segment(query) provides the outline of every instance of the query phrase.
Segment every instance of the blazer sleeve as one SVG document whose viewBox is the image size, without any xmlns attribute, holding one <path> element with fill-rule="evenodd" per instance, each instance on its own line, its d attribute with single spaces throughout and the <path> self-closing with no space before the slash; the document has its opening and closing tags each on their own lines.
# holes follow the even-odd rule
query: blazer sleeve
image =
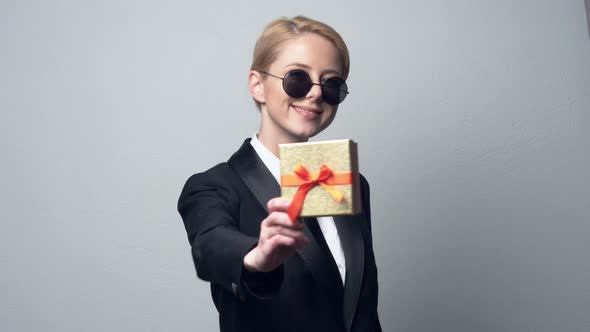
<svg viewBox="0 0 590 332">
<path fill-rule="evenodd" d="M 198 277 L 202 279 L 219 285 L 243 300 L 248 293 L 261 299 L 269 296 L 282 284 L 283 274 L 282 267 L 270 273 L 264 273 L 254 274 L 247 272 L 243 266 L 243 257 L 257 244 L 258 238 L 244 234 L 238 229 L 239 208 L 240 200 L 225 176 L 214 169 L 207 172 L 196 174 L 188 179 L 181 193 L 178 204 L 178 210 L 183 220 L 191 248 L 193 259 Z"/>
</svg>

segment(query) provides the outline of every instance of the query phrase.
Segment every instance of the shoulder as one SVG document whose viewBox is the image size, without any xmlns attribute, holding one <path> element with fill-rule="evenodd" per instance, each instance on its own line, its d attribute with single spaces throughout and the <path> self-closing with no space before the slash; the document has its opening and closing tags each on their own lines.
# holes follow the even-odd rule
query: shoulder
<svg viewBox="0 0 590 332">
<path fill-rule="evenodd" d="M 184 186 L 191 185 L 201 184 L 205 185 L 209 184 L 214 185 L 212 184 L 218 185 L 222 184 L 229 179 L 231 179 L 235 172 L 233 170 L 228 164 L 227 162 L 222 162 L 202 172 L 196 173 L 189 177 Z"/>
<path fill-rule="evenodd" d="M 187 179 L 181 192 L 178 204 L 179 211 L 184 207 L 198 205 L 207 202 L 213 204 L 228 204 L 233 207 L 240 199 L 240 193 L 243 194 L 244 190 L 244 184 L 242 179 L 235 169 L 236 164 L 251 162 L 254 153 L 250 143 L 250 139 L 245 139 L 240 147 L 230 158 L 227 162 L 220 163 L 202 172 L 194 174 Z"/>
<path fill-rule="evenodd" d="M 232 154 L 228 161 L 219 163 L 216 165 L 202 172 L 191 175 L 186 182 L 185 187 L 193 185 L 202 185 L 206 186 L 209 185 L 217 187 L 229 184 L 239 179 L 239 176 L 233 167 L 237 158 L 237 162 L 243 162 L 251 160 L 251 157 L 253 150 L 250 144 L 250 139 L 245 139 L 240 148 Z"/>
<path fill-rule="evenodd" d="M 237 181 L 240 181 L 237 172 L 226 162 L 222 162 L 202 172 L 196 173 L 192 175 L 187 179 L 182 192 L 194 187 L 202 187 L 223 188 L 235 186 Z"/>
<path fill-rule="evenodd" d="M 361 194 L 363 198 L 363 199 L 368 201 L 370 196 L 370 188 L 368 180 L 361 174 L 359 174 L 360 182 Z"/>
<path fill-rule="evenodd" d="M 180 194 L 178 205 L 178 209 L 182 210 L 185 205 L 198 198 L 213 198 L 221 202 L 231 202 L 236 200 L 236 185 L 239 180 L 234 170 L 225 162 L 216 165 L 205 171 L 194 174 L 187 179 Z"/>
<path fill-rule="evenodd" d="M 368 224 L 369 228 L 370 231 L 371 228 L 371 210 L 370 193 L 370 189 L 369 184 L 366 178 L 365 178 L 361 173 L 359 177 L 360 179 L 360 189 L 363 214 L 364 214 Z"/>
<path fill-rule="evenodd" d="M 186 180 L 185 187 L 193 185 L 213 185 L 217 186 L 222 185 L 230 179 L 231 179 L 234 172 L 229 166 L 226 162 L 222 162 L 202 172 L 196 173 L 192 175 Z"/>
<path fill-rule="evenodd" d="M 370 189 L 369 188 L 369 183 L 365 176 L 363 174 L 359 174 L 360 181 L 362 188 Z"/>
</svg>

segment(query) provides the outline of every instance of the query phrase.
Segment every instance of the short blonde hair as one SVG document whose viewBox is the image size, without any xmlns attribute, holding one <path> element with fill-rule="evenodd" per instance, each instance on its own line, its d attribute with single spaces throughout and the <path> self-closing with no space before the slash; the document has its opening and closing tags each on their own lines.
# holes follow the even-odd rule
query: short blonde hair
<svg viewBox="0 0 590 332">
<path fill-rule="evenodd" d="M 348 49 L 342 37 L 331 27 L 324 23 L 302 16 L 297 16 L 290 19 L 283 17 L 275 20 L 268 24 L 260 35 L 255 45 L 251 70 L 262 71 L 267 71 L 272 64 L 277 58 L 280 52 L 282 45 L 286 42 L 300 36 L 305 33 L 314 33 L 327 39 L 335 46 L 339 53 L 342 66 L 342 77 L 345 81 L 349 74 L 350 62 Z M 255 100 L 256 105 L 260 110 L 260 103 Z"/>
</svg>

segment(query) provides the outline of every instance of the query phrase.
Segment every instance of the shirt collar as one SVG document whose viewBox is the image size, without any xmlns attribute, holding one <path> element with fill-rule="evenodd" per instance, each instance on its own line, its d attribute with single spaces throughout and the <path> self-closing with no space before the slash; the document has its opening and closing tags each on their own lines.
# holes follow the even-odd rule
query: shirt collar
<svg viewBox="0 0 590 332">
<path fill-rule="evenodd" d="M 252 137 L 250 143 L 264 164 L 269 170 L 279 185 L 280 183 L 280 160 L 265 146 L 261 143 L 257 137 L 256 132 Z"/>
</svg>

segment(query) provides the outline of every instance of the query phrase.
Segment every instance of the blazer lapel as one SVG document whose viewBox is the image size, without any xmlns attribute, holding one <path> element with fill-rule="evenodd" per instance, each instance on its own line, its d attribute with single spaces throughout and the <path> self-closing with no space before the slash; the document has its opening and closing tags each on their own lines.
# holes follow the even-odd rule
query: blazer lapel
<svg viewBox="0 0 590 332">
<path fill-rule="evenodd" d="M 346 331 L 350 331 L 355 313 L 360 293 L 364 271 L 364 242 L 362 234 L 361 226 L 364 221 L 362 214 L 351 216 L 335 216 L 334 219 L 338 232 L 345 257 L 346 263 L 346 275 L 343 299 L 343 314 Z"/>
<path fill-rule="evenodd" d="M 267 202 L 272 198 L 280 196 L 280 187 L 271 173 L 260 158 L 250 143 L 250 139 L 246 139 L 238 151 L 231 156 L 228 163 L 242 179 L 247 186 L 254 195 L 264 210 L 268 212 L 267 207 Z"/>
</svg>

